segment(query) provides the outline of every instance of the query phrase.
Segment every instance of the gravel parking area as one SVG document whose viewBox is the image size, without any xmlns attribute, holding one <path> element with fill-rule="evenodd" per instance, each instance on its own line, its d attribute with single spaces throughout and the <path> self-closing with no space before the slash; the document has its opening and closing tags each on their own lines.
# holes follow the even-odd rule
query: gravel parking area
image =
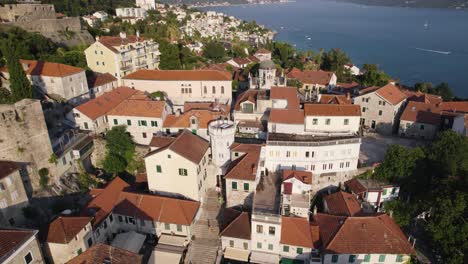
<svg viewBox="0 0 468 264">
<path fill-rule="evenodd" d="M 375 163 L 380 162 L 383 160 L 386 152 L 389 147 L 394 144 L 402 145 L 408 147 L 414 147 L 424 145 L 428 143 L 428 141 L 418 140 L 416 139 L 402 138 L 395 136 L 385 136 L 373 133 L 367 133 L 362 139 L 360 155 L 360 161 L 363 166 L 370 166 Z"/>
</svg>

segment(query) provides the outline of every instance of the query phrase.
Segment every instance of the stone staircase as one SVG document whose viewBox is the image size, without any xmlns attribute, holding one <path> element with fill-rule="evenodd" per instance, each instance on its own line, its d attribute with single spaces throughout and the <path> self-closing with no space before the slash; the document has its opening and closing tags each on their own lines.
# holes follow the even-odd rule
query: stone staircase
<svg viewBox="0 0 468 264">
<path fill-rule="evenodd" d="M 201 207 L 201 211 L 199 219 L 195 222 L 192 228 L 192 232 L 194 239 L 189 246 L 185 261 L 186 264 L 211 264 L 215 263 L 218 257 L 218 251 L 220 246 L 219 233 L 219 227 L 217 219 L 220 210 L 220 206 L 218 205 L 217 194 L 214 189 L 209 189 L 204 199 L 204 201 Z"/>
</svg>

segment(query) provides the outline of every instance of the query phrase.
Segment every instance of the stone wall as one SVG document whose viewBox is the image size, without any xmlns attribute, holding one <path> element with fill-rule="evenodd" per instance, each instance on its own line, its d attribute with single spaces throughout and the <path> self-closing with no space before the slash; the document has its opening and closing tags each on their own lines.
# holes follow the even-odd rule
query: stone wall
<svg viewBox="0 0 468 264">
<path fill-rule="evenodd" d="M 39 189 L 39 179 L 38 170 L 42 168 L 48 168 L 51 175 L 55 175 L 55 166 L 48 161 L 53 152 L 40 101 L 29 99 L 28 98 L 11 105 L 4 104 L 0 106 L 0 160 L 7 160 L 28 163 L 31 169 L 30 179 L 33 189 Z"/>
</svg>

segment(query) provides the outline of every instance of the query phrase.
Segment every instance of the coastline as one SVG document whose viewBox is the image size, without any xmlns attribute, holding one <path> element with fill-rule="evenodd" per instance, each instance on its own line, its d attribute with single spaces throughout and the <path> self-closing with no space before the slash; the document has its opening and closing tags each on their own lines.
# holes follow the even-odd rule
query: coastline
<svg viewBox="0 0 468 264">
<path fill-rule="evenodd" d="M 215 4 L 195 5 L 190 5 L 187 7 L 192 8 L 200 8 L 219 7 L 226 7 L 245 6 L 252 6 L 265 5 L 280 4 L 284 4 L 296 2 L 297 1 L 291 0 L 278 0 L 280 1 L 276 1 L 257 3 L 251 3 L 237 4 L 223 3 Z"/>
</svg>

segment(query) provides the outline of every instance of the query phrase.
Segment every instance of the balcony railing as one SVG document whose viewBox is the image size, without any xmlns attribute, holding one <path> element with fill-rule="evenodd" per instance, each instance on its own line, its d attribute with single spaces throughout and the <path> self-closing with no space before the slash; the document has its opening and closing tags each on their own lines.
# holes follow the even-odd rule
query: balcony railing
<svg viewBox="0 0 468 264">
<path fill-rule="evenodd" d="M 147 66 L 147 63 L 144 59 L 143 61 L 139 61 L 135 62 L 135 66 L 138 68 L 144 67 Z"/>
<path fill-rule="evenodd" d="M 122 71 L 132 70 L 133 68 L 134 67 L 130 64 L 126 65 L 121 65 L 121 67 L 120 67 Z"/>
</svg>

